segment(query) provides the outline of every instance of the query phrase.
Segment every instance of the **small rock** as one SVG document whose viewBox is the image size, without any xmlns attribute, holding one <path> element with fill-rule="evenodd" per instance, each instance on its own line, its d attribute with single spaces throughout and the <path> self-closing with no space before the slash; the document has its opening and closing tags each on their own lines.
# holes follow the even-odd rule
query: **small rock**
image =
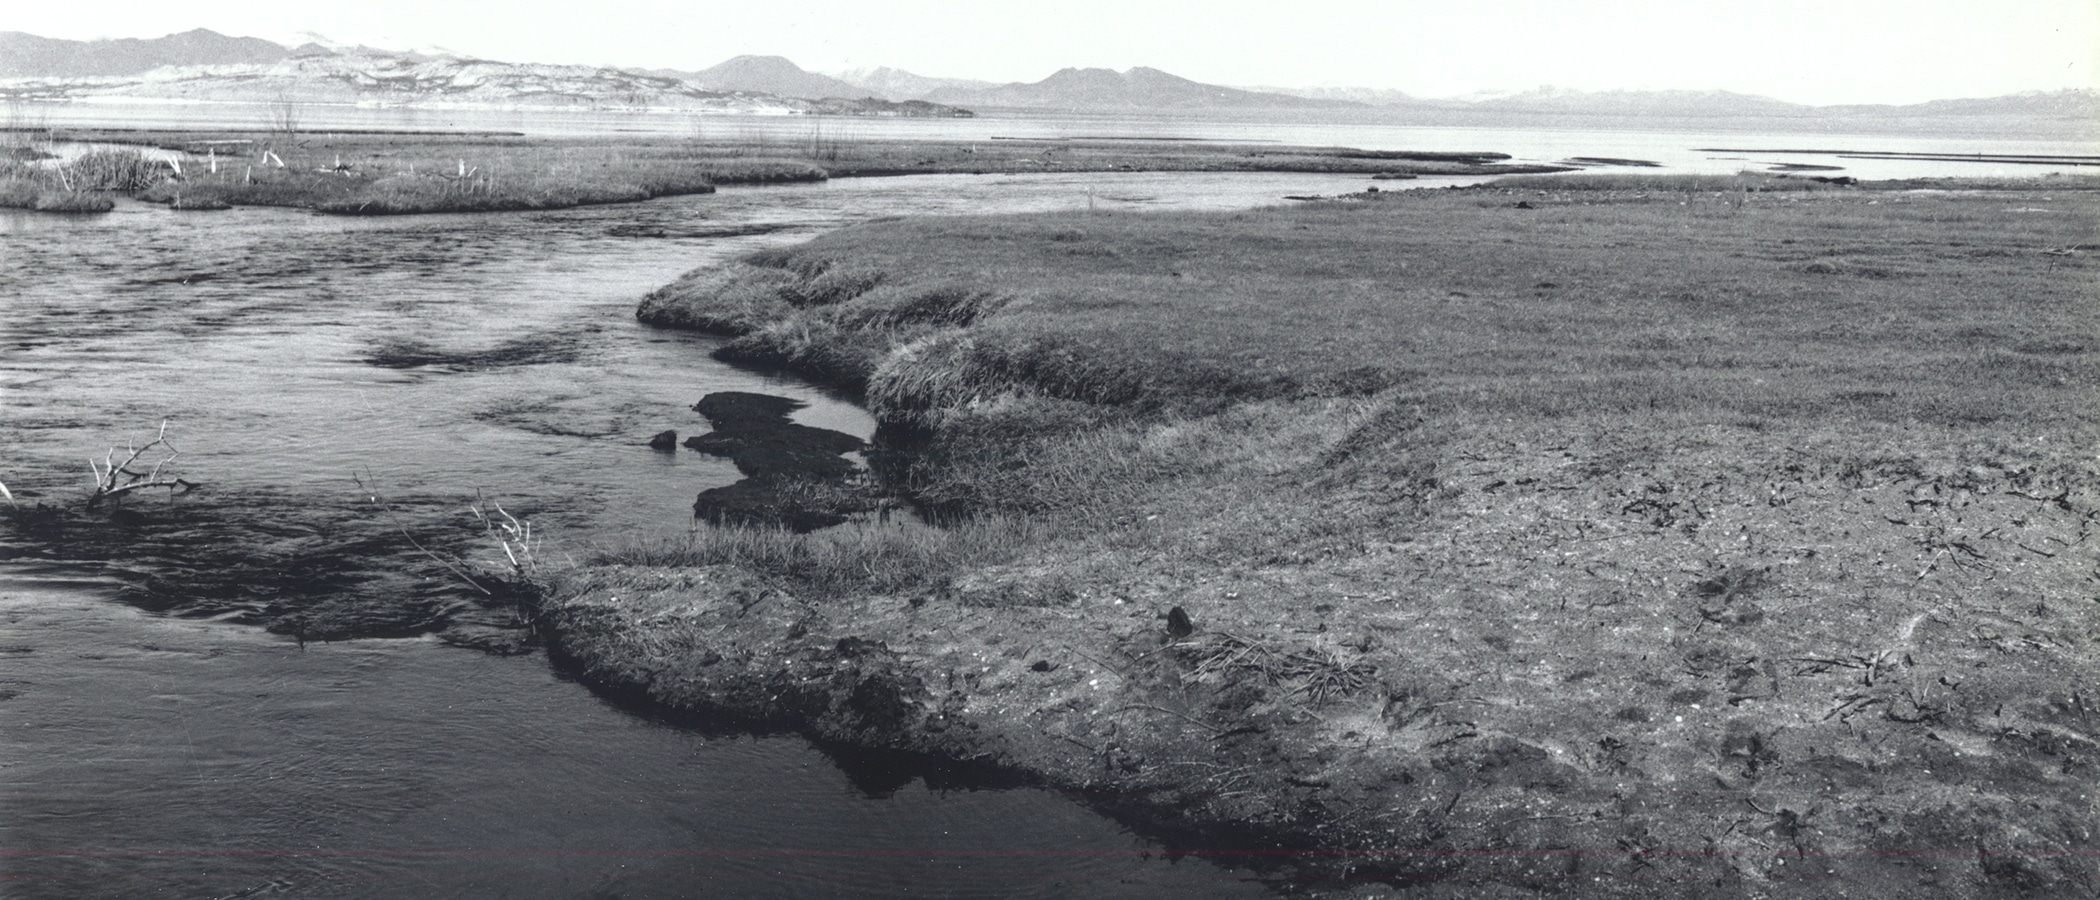
<svg viewBox="0 0 2100 900">
<path fill-rule="evenodd" d="M 651 438 L 649 445 L 652 449 L 665 452 L 675 452 L 679 436 L 675 430 L 667 430 L 657 434 Z"/>
<path fill-rule="evenodd" d="M 1190 617 L 1182 607 L 1176 605 L 1166 614 L 1167 630 L 1168 634 L 1175 638 L 1184 638 L 1193 634 L 1195 627 Z"/>
</svg>

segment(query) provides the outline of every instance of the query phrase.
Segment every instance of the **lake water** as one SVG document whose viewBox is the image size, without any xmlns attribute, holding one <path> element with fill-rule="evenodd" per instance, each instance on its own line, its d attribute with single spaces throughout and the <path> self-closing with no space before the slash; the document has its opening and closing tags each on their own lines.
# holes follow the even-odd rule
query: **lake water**
<svg viewBox="0 0 2100 900">
<path fill-rule="evenodd" d="M 300 110 L 307 129 L 480 130 L 563 137 L 674 136 L 704 140 L 769 141 L 785 146 L 807 145 L 813 137 L 826 141 L 1140 138 L 1446 152 L 1490 151 L 1511 154 L 1517 162 L 1551 163 L 1579 156 L 1650 160 L 1676 171 L 1721 174 L 1791 162 L 1833 166 L 1856 178 L 1881 179 L 1960 175 L 2003 177 L 2100 171 L 2100 141 L 2091 122 L 2010 122 L 2002 118 L 1864 119 L 1849 123 L 1809 119 L 1766 118 L 1654 119 L 1568 116 L 1514 124 L 1505 117 L 1444 113 L 1429 123 L 1412 123 L 1390 110 L 1324 111 L 1197 112 L 1151 115 L 996 110 L 974 118 L 930 119 L 778 115 L 713 115 L 661 110 L 599 110 L 572 108 L 403 107 L 309 104 Z M 25 104 L 23 120 L 61 126 L 264 128 L 277 112 L 271 104 L 124 101 L 115 98 L 93 102 Z M 1709 152 L 1713 150 L 1812 150 L 1918 154 L 2086 157 L 2084 165 L 1865 159 L 1853 153 Z"/>
<path fill-rule="evenodd" d="M 190 214 L 127 202 L 108 215 L 77 217 L 0 211 L 0 478 L 24 504 L 63 511 L 0 528 L 0 895 L 224 897 L 255 889 L 295 896 L 689 896 L 699 887 L 723 896 L 1227 896 L 1264 892 L 1238 873 L 1182 858 L 1055 793 L 867 782 L 795 737 L 705 734 L 620 711 L 558 676 L 539 655 L 506 658 L 445 646 L 431 635 L 450 628 L 514 626 L 513 610 L 483 601 L 406 541 L 486 559 L 468 507 L 490 501 L 534 522 L 549 557 L 688 526 L 694 494 L 739 477 L 723 459 L 644 446 L 657 430 L 704 431 L 690 405 L 712 390 L 757 390 L 806 400 L 801 421 L 866 435 L 873 422 L 817 386 L 730 368 L 708 358 L 713 339 L 640 327 L 632 317 L 638 296 L 695 266 L 881 215 L 1086 208 L 1091 203 L 1128 208 L 1235 208 L 1362 187 L 1363 179 L 1326 176 L 1076 176 L 945 176 L 744 189 L 630 205 L 514 215 L 342 219 L 273 208 Z M 83 511 L 89 456 L 151 438 L 163 420 L 179 453 L 167 470 L 205 485 L 191 494 L 136 494 L 113 510 Z M 763 236 L 713 237 L 757 225 L 783 229 Z"/>
</svg>

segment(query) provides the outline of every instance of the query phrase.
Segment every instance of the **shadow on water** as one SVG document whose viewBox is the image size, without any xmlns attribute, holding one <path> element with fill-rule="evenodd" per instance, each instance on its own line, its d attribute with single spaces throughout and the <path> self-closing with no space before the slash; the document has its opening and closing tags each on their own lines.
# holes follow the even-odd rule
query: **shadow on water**
<svg viewBox="0 0 2100 900">
<path fill-rule="evenodd" d="M 270 492 L 250 492 L 236 497 L 207 488 L 190 494 L 129 496 L 90 510 L 80 503 L 1 510 L 0 563 L 100 572 L 119 582 L 118 598 L 143 610 L 184 618 L 211 619 L 252 626 L 305 640 L 414 636 L 462 626 L 523 631 L 525 624 L 513 598 L 472 586 L 452 570 L 496 549 L 475 544 L 481 524 L 460 503 L 429 496 L 388 500 L 343 496 L 328 500 Z"/>
<path fill-rule="evenodd" d="M 409 338 L 393 337 L 374 342 L 363 361 L 370 365 L 392 369 L 433 368 L 457 372 L 486 370 L 505 367 L 577 362 L 582 359 L 590 336 L 603 331 L 599 326 L 557 332 L 543 332 L 516 337 L 482 349 L 462 349 L 441 347 L 430 342 Z"/>
<path fill-rule="evenodd" d="M 1251 830 L 1181 828 L 1163 822 L 1155 809 L 1146 808 L 1143 797 L 1092 791 L 1057 791 L 1025 772 L 979 760 L 962 760 L 909 751 L 860 747 L 799 733 L 788 723 L 666 707 L 636 687 L 609 685 L 582 677 L 582 664 L 551 647 L 548 659 L 558 677 L 581 685 L 608 706 L 645 721 L 713 738 L 799 736 L 826 758 L 863 800 L 884 801 L 917 791 L 939 795 L 989 791 L 1034 791 L 1058 794 L 1114 821 L 1149 847 L 1142 853 L 1172 862 L 1195 858 L 1216 864 L 1241 881 L 1287 892 L 1302 886 L 1294 855 Z"/>
</svg>

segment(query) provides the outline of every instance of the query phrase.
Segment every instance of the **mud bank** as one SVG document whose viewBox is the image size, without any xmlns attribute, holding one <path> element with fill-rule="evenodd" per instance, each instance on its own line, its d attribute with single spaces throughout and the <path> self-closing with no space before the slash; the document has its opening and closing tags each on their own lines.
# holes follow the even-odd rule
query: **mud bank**
<svg viewBox="0 0 2100 900">
<path fill-rule="evenodd" d="M 2054 496 L 2007 473 L 1869 471 L 1858 481 L 1838 454 L 1797 471 L 1721 450 L 1742 436 L 1722 432 L 1682 449 L 1705 463 L 1585 474 L 1625 448 L 1471 445 L 1477 475 L 1444 484 L 1468 501 L 1438 504 L 1427 527 L 1339 566 L 1243 565 L 1176 571 L 1108 550 L 975 572 L 931 594 L 813 602 L 732 569 L 599 569 L 550 611 L 560 646 L 588 680 L 637 692 L 670 707 L 788 726 L 827 741 L 996 765 L 1084 795 L 1100 808 L 1309 889 L 1375 882 L 1476 897 L 1492 886 L 1596 896 L 2015 896 L 2031 889 L 2078 890 L 2091 878 L 2092 659 L 2078 573 L 2037 554 L 2083 546 L 2096 521 L 2090 494 Z M 1922 497 L 1948 501 L 1896 523 L 1882 516 Z M 1172 638 L 1163 613 L 1185 608 L 1194 633 Z"/>
<path fill-rule="evenodd" d="M 2100 868 L 2091 816 L 2100 746 L 2092 537 L 2100 528 L 2100 481 L 2088 459 L 2100 352 L 2091 335 L 2090 258 L 2071 248 L 2096 215 L 2092 197 L 2032 194 L 1890 200 L 1837 192 L 1758 205 L 1729 196 L 1481 191 L 1215 217 L 1041 217 L 870 225 L 685 280 L 653 297 L 644 315 L 745 335 L 730 346 L 843 368 L 858 377 L 878 418 L 932 435 L 912 490 L 944 507 L 1030 515 L 1041 536 L 921 589 L 817 593 L 729 566 L 605 565 L 585 570 L 544 612 L 580 676 L 676 707 L 793 727 L 827 741 L 996 765 L 1083 795 L 1100 808 L 1269 873 L 1285 890 L 1421 896 L 2002 897 L 2092 893 Z M 2004 212 L 2049 202 L 2057 220 Z"/>
</svg>

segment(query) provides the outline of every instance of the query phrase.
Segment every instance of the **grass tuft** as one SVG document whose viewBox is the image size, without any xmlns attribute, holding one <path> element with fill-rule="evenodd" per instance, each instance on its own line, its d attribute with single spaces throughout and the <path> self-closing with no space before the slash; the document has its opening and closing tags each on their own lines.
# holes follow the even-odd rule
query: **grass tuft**
<svg viewBox="0 0 2100 900">
<path fill-rule="evenodd" d="M 958 572 L 1006 561 L 1021 553 L 1040 533 L 1034 525 L 1012 518 L 982 517 L 935 528 L 906 523 L 894 525 L 858 524 L 809 533 L 739 526 L 704 526 L 682 536 L 635 543 L 600 550 L 585 561 L 585 565 L 619 565 L 676 568 L 733 566 L 787 586 L 808 599 L 827 599 L 874 594 L 911 594 L 939 590 Z"/>
</svg>

